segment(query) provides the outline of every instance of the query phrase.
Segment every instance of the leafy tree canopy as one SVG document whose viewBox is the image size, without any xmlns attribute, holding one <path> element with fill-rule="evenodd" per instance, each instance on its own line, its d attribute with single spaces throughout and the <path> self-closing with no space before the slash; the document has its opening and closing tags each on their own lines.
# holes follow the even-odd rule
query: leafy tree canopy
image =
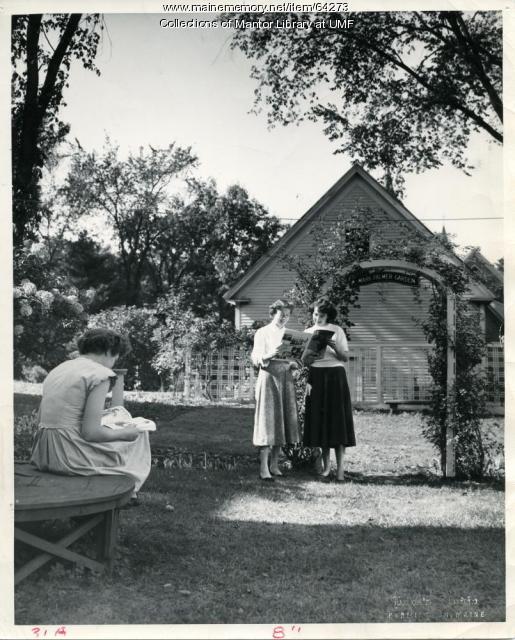
<svg viewBox="0 0 515 640">
<path fill-rule="evenodd" d="M 33 14 L 12 16 L 12 142 L 14 237 L 15 247 L 20 247 L 26 238 L 32 239 L 40 218 L 39 203 L 39 184 L 42 169 L 57 144 L 62 141 L 69 131 L 69 126 L 59 119 L 59 110 L 64 104 L 64 91 L 69 85 L 69 75 L 73 61 L 79 61 L 85 68 L 100 74 L 94 63 L 103 26 L 100 14 Z"/>
<path fill-rule="evenodd" d="M 471 169 L 467 160 L 467 146 L 472 133 L 482 131 L 497 143 L 502 142 L 502 57 L 501 12 L 368 12 L 349 14 L 230 14 L 237 28 L 231 44 L 255 62 L 251 74 L 257 81 L 255 109 L 265 108 L 270 124 L 288 124 L 306 119 L 323 122 L 326 136 L 337 144 L 336 152 L 348 154 L 371 170 L 378 169 L 384 171 L 387 187 L 400 193 L 403 183 L 402 174 L 427 170 L 448 162 L 465 171 Z M 288 20 L 312 22 L 312 28 L 277 28 L 276 24 Z M 272 21 L 272 28 L 252 28 L 248 21 Z M 355 21 L 352 27 L 340 26 L 336 21 L 351 18 Z M 324 19 L 325 27 L 316 27 Z"/>
<path fill-rule="evenodd" d="M 172 144 L 162 149 L 140 149 L 137 154 L 129 154 L 127 160 L 120 159 L 118 149 L 108 139 L 103 150 L 100 154 L 78 150 L 73 159 L 64 192 L 69 208 L 85 216 L 95 216 L 104 221 L 113 234 L 118 250 L 128 305 L 137 305 L 142 303 L 142 288 L 151 253 L 159 239 L 166 230 L 166 218 L 172 206 L 173 194 L 169 188 L 173 181 L 183 177 L 187 170 L 196 165 L 196 159 L 189 148 L 185 149 Z"/>
<path fill-rule="evenodd" d="M 219 192 L 214 181 L 189 180 L 189 195 L 176 203 L 175 209 L 166 220 L 166 229 L 158 241 L 151 258 L 151 277 L 157 292 L 186 293 L 190 307 L 195 314 L 203 316 L 214 311 L 221 317 L 230 317 L 232 313 L 222 297 L 232 283 L 244 274 L 251 264 L 267 251 L 277 239 L 284 227 L 277 218 L 268 214 L 267 210 L 254 199 L 250 198 L 246 190 L 238 185 L 230 185 L 224 194 Z"/>
</svg>

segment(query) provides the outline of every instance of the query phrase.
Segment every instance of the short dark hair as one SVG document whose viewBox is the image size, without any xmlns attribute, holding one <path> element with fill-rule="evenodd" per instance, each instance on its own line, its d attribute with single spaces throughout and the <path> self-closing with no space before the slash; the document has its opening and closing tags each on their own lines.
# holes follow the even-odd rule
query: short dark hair
<svg viewBox="0 0 515 640">
<path fill-rule="evenodd" d="M 288 309 L 293 310 L 294 306 L 291 302 L 278 299 L 269 306 L 269 313 L 270 317 L 274 316 L 278 310 L 283 309 Z"/>
<path fill-rule="evenodd" d="M 128 338 L 110 329 L 102 328 L 94 328 L 86 331 L 77 341 L 79 352 L 81 355 L 89 353 L 98 354 L 107 354 L 109 351 L 111 355 L 118 355 L 123 356 L 130 352 L 131 348 Z"/>
<path fill-rule="evenodd" d="M 337 317 L 337 309 L 328 298 L 324 297 L 320 297 L 312 304 L 310 308 L 312 313 L 316 307 L 320 313 L 325 314 L 328 322 L 334 322 Z"/>
</svg>

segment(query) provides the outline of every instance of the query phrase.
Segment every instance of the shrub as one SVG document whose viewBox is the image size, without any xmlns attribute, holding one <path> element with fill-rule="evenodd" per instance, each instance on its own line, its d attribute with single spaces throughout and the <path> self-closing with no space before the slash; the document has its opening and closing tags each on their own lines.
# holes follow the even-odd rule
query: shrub
<svg viewBox="0 0 515 640">
<path fill-rule="evenodd" d="M 24 369 L 30 375 L 34 375 L 36 366 L 48 371 L 65 360 L 73 349 L 73 338 L 86 327 L 87 320 L 86 310 L 91 293 L 86 291 L 81 292 L 74 288 L 54 288 L 50 290 L 40 289 L 31 281 L 25 279 L 13 289 L 14 303 L 14 374 L 16 378 L 22 377 Z"/>
<path fill-rule="evenodd" d="M 33 366 L 24 365 L 22 368 L 22 378 L 28 382 L 35 383 L 39 383 L 43 382 L 47 375 L 48 371 L 42 367 L 38 365 L 31 365 Z"/>
<path fill-rule="evenodd" d="M 217 317 L 201 318 L 194 316 L 192 312 L 188 310 L 185 297 L 170 294 L 159 299 L 156 305 L 156 315 L 159 319 L 159 324 L 154 333 L 154 341 L 158 348 L 157 352 L 151 364 L 159 374 L 166 388 L 174 390 L 185 368 L 186 352 L 195 352 L 207 358 L 212 351 L 230 347 L 251 349 L 256 327 L 235 330 L 233 323 Z"/>
<path fill-rule="evenodd" d="M 161 380 L 159 374 L 152 366 L 152 362 L 156 355 L 159 347 L 155 340 L 155 332 L 158 322 L 153 308 L 147 307 L 142 308 L 121 306 L 111 308 L 90 316 L 87 327 L 105 327 L 119 332 L 128 336 L 132 349 L 130 353 L 118 360 L 116 364 L 116 368 L 127 368 L 127 373 L 125 379 L 125 388 L 130 389 L 159 390 L 161 386 Z"/>
<path fill-rule="evenodd" d="M 34 410 L 29 414 L 22 415 L 14 418 L 14 459 L 17 461 L 28 461 L 31 454 L 34 437 L 38 427 L 38 411 Z"/>
<path fill-rule="evenodd" d="M 291 463 L 293 467 L 298 469 L 312 467 L 316 464 L 319 458 L 319 448 L 313 448 L 302 446 L 302 442 L 304 427 L 304 419 L 306 392 L 308 369 L 306 366 L 293 371 L 293 376 L 294 380 L 298 412 L 299 432 L 300 442 L 284 446 L 283 451 L 286 457 Z"/>
</svg>

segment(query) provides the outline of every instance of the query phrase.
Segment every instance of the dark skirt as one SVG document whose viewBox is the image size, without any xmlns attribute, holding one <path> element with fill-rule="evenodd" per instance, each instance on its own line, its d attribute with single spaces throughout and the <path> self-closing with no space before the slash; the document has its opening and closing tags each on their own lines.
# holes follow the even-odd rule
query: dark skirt
<svg viewBox="0 0 515 640">
<path fill-rule="evenodd" d="M 304 446 L 313 447 L 334 448 L 340 446 L 350 447 L 356 445 L 350 394 L 345 369 L 342 365 L 333 367 L 311 367 L 308 380 L 312 386 L 310 394 L 306 398 L 303 442 Z"/>
</svg>

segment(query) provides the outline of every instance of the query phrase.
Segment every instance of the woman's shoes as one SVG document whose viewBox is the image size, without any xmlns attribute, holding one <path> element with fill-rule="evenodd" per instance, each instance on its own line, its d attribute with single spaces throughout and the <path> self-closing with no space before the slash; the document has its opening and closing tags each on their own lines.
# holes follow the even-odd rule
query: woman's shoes
<svg viewBox="0 0 515 640">
<path fill-rule="evenodd" d="M 259 477 L 261 481 L 266 482 L 274 482 L 274 478 L 270 476 L 266 476 L 264 477 L 260 475 Z"/>
<path fill-rule="evenodd" d="M 282 478 L 284 477 L 283 473 L 279 470 L 275 471 L 271 471 L 272 476 Z"/>
</svg>

